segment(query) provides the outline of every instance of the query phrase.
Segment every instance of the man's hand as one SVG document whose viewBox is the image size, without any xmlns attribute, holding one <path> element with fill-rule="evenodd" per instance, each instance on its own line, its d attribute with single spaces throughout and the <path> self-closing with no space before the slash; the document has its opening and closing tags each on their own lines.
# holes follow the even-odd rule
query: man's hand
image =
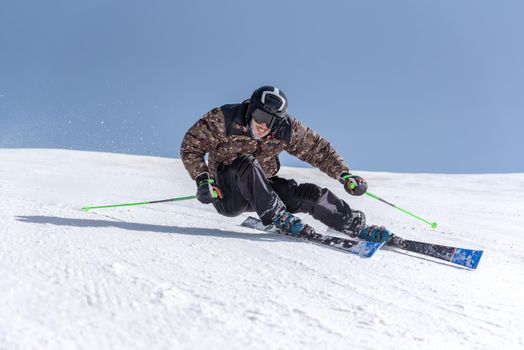
<svg viewBox="0 0 524 350">
<path fill-rule="evenodd" d="M 351 174 L 347 172 L 342 172 L 339 177 L 339 181 L 343 184 L 346 191 L 350 194 L 356 196 L 360 196 L 364 194 L 367 190 L 367 184 L 365 180 L 359 176 Z"/>
<path fill-rule="evenodd" d="M 196 193 L 197 198 L 201 203 L 206 204 L 212 203 L 216 198 L 221 199 L 224 197 L 220 188 L 214 184 L 214 179 L 209 178 L 209 173 L 203 173 L 198 175 L 195 179 L 197 186 L 197 195 Z"/>
</svg>

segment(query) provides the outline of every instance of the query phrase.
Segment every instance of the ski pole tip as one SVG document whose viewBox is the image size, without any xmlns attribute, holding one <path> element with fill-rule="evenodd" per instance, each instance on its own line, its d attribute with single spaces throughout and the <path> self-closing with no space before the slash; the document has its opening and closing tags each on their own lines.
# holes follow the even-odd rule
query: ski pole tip
<svg viewBox="0 0 524 350">
<path fill-rule="evenodd" d="M 90 209 L 90 207 L 85 207 L 80 209 L 83 211 L 88 212 Z"/>
<path fill-rule="evenodd" d="M 433 229 L 437 228 L 437 223 L 435 222 L 434 221 L 431 225 L 431 226 Z"/>
</svg>

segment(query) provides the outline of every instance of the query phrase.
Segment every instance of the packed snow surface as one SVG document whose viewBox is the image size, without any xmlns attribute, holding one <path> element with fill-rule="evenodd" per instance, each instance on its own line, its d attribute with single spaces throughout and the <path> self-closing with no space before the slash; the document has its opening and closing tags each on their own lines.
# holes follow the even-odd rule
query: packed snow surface
<svg viewBox="0 0 524 350">
<path fill-rule="evenodd" d="M 369 197 L 349 197 L 338 183 L 314 169 L 283 168 L 280 176 L 296 178 L 300 182 L 313 182 L 329 188 L 347 200 L 352 207 L 365 211 L 370 223 L 382 224 L 406 238 L 485 250 L 478 269 L 473 271 L 415 255 L 382 249 L 369 259 L 274 234 L 265 233 L 238 226 L 248 214 L 233 218 L 218 216 L 211 205 L 201 205 L 197 200 L 82 212 L 82 206 L 147 201 L 195 194 L 195 187 L 179 159 L 56 150 L 0 149 L 0 349 L 520 349 L 524 348 L 524 174 L 464 175 L 410 174 L 358 172 L 368 180 L 370 191 L 440 225 L 435 229 Z M 308 216 L 301 216 L 322 233 L 328 229 Z"/>
</svg>

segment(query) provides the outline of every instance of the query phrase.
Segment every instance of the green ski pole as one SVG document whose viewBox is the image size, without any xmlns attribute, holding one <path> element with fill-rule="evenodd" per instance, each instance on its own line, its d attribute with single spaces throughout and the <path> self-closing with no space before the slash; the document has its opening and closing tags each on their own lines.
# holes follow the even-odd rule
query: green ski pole
<svg viewBox="0 0 524 350">
<path fill-rule="evenodd" d="M 399 210 L 426 223 L 430 225 L 433 229 L 437 228 L 437 223 L 435 222 L 431 222 L 420 217 L 410 212 L 391 203 L 385 200 L 378 196 L 367 191 L 366 194 L 367 195 Z M 352 183 L 351 186 L 352 189 L 356 187 L 356 185 Z"/>
<path fill-rule="evenodd" d="M 424 222 L 430 225 L 433 229 L 437 228 L 437 223 L 435 222 L 431 222 L 420 217 L 410 212 L 391 203 L 369 192 L 366 192 L 367 195 L 371 197 L 389 205 L 407 214 Z"/>
<path fill-rule="evenodd" d="M 114 208 L 118 207 L 135 206 L 151 204 L 167 202 L 179 201 L 196 199 L 198 197 L 194 196 L 187 196 L 185 197 L 180 197 L 161 200 L 148 201 L 132 203 L 120 204 L 106 205 L 85 207 L 81 208 L 82 210 L 87 212 L 93 209 Z"/>
</svg>

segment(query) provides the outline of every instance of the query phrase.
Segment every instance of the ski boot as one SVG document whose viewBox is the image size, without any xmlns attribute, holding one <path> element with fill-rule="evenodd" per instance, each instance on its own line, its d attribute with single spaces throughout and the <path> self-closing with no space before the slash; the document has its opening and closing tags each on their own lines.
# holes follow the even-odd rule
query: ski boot
<svg viewBox="0 0 524 350">
<path fill-rule="evenodd" d="M 357 237 L 361 229 L 366 226 L 366 218 L 363 212 L 356 210 L 352 210 L 351 213 L 351 219 L 347 222 L 342 231 L 343 233 L 352 237 Z"/>
<path fill-rule="evenodd" d="M 392 237 L 392 233 L 383 226 L 370 225 L 372 226 L 364 225 L 366 226 L 362 227 L 358 233 L 358 237 L 361 239 L 372 242 L 376 242 L 380 243 L 383 242 L 387 242 Z"/>
<path fill-rule="evenodd" d="M 392 233 L 384 227 L 379 227 L 375 225 L 370 226 L 366 225 L 366 218 L 363 212 L 357 210 L 353 210 L 351 220 L 347 223 L 342 232 L 353 237 L 357 237 L 364 240 L 374 242 L 386 242 L 392 237 Z"/>
<path fill-rule="evenodd" d="M 285 210 L 280 210 L 275 216 L 273 220 L 274 225 L 283 233 L 293 236 L 305 236 L 310 235 L 316 232 L 308 225 L 304 224 L 300 218 L 290 213 Z"/>
</svg>

